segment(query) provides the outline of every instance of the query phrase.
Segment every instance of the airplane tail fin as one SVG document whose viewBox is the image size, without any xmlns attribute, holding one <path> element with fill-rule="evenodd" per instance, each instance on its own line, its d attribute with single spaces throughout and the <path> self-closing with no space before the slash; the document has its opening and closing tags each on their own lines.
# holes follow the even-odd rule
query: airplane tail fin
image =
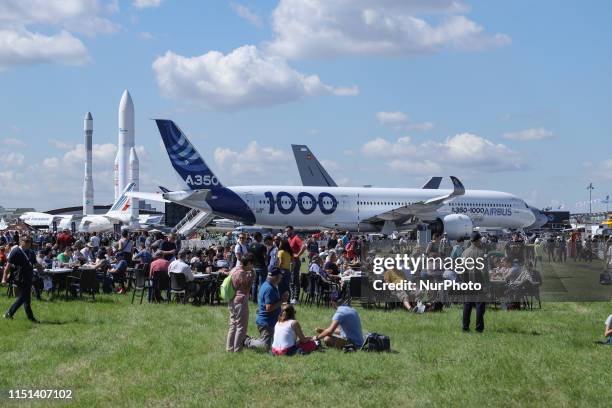
<svg viewBox="0 0 612 408">
<path fill-rule="evenodd" d="M 156 123 L 172 165 L 191 190 L 212 189 L 223 187 L 219 180 L 206 164 L 200 155 L 184 134 L 173 121 L 169 120 L 155 119 Z"/>
<path fill-rule="evenodd" d="M 114 215 L 125 214 L 129 214 L 130 204 L 130 198 L 127 194 L 128 192 L 132 192 L 135 186 L 135 183 L 129 183 L 125 188 L 120 196 L 113 204 L 110 209 L 106 214 L 110 216 Z"/>
<path fill-rule="evenodd" d="M 444 177 L 439 177 L 435 176 L 437 177 L 431 177 L 431 179 L 421 188 L 424 189 L 438 189 L 440 185 L 443 178 Z"/>
<path fill-rule="evenodd" d="M 336 183 L 306 145 L 292 145 L 292 147 L 302 182 L 302 186 L 324 186 L 337 187 Z"/>
</svg>

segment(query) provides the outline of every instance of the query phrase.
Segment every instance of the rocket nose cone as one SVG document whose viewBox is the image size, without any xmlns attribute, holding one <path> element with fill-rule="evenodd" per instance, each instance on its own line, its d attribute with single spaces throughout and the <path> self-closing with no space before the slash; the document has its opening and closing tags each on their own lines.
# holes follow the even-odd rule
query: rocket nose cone
<svg viewBox="0 0 612 408">
<path fill-rule="evenodd" d="M 92 120 L 92 116 L 90 112 L 87 112 L 85 116 L 84 120 Z"/>
<path fill-rule="evenodd" d="M 133 146 L 130 150 L 129 159 L 130 162 L 136 162 L 138 161 L 138 157 L 136 151 L 134 147 Z"/>
<path fill-rule="evenodd" d="M 133 102 L 130 94 L 128 90 L 126 88 L 123 93 L 121 99 L 119 108 L 122 110 L 128 109 L 128 108 L 133 110 Z"/>
</svg>

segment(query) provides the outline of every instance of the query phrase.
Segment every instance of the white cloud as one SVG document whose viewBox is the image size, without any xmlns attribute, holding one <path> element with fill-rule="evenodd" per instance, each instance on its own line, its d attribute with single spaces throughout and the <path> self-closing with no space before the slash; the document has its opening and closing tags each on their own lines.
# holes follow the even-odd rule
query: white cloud
<svg viewBox="0 0 612 408">
<path fill-rule="evenodd" d="M 45 63 L 59 63 L 73 65 L 81 65 L 87 63 L 90 59 L 86 48 L 82 41 L 74 36 L 72 32 L 78 32 L 89 36 L 116 32 L 120 27 L 106 18 L 118 10 L 115 0 L 108 3 L 99 0 L 2 0 L 0 4 L 0 70 L 15 66 Z"/>
<path fill-rule="evenodd" d="M 434 124 L 431 122 L 421 122 L 419 123 L 410 123 L 405 126 L 404 129 L 408 131 L 412 131 L 421 132 L 430 130 L 434 128 Z"/>
<path fill-rule="evenodd" d="M 288 152 L 270 147 L 262 147 L 255 141 L 251 141 L 243 151 L 236 151 L 229 148 L 218 147 L 214 151 L 214 159 L 222 172 L 229 173 L 230 176 L 244 179 L 249 176 L 266 176 L 278 172 L 280 168 L 285 168 L 292 159 L 292 155 Z"/>
<path fill-rule="evenodd" d="M 133 3 L 134 7 L 142 9 L 145 8 L 154 8 L 160 6 L 162 0 L 134 0 Z"/>
<path fill-rule="evenodd" d="M 153 64 L 158 85 L 165 96 L 189 101 L 203 107 L 216 110 L 235 110 L 248 107 L 276 105 L 297 100 L 307 96 L 322 95 L 353 95 L 359 92 L 357 88 L 336 88 L 322 82 L 318 76 L 303 74 L 291 68 L 283 58 L 266 55 L 252 45 L 245 45 L 234 50 L 226 55 L 216 51 L 210 51 L 198 57 L 184 57 L 169 51 L 163 56 L 156 59 Z"/>
<path fill-rule="evenodd" d="M 583 166 L 588 173 L 593 177 L 605 180 L 612 180 L 612 159 L 609 159 L 594 163 L 589 161 L 582 163 Z"/>
<path fill-rule="evenodd" d="M 17 170 L 13 166 L 2 169 L 4 162 L 0 160 L 0 195 L 5 205 L 16 206 L 22 206 L 28 202 L 42 210 L 81 204 L 81 187 L 83 180 L 85 152 L 83 144 L 77 144 L 59 155 L 48 157 L 31 164 L 18 156 L 14 156 L 7 160 L 12 163 L 18 163 L 22 161 L 21 167 Z M 93 149 L 93 172 L 96 204 L 106 204 L 112 202 L 113 192 L 113 168 L 116 151 L 116 146 L 109 144 L 94 144 Z M 158 184 L 174 187 L 174 177 L 165 177 L 172 174 L 167 172 L 161 177 L 155 177 L 156 171 L 148 153 L 143 146 L 139 145 L 136 148 L 140 161 L 140 186 L 142 191 L 156 191 Z M 6 155 L 2 154 L 3 159 L 7 161 Z"/>
<path fill-rule="evenodd" d="M 276 36 L 268 45 L 270 52 L 292 59 L 297 58 L 324 57 L 344 55 L 372 55 L 407 56 L 437 52 L 446 47 L 466 49 L 477 49 L 489 46 L 498 46 L 508 44 L 510 40 L 508 36 L 503 34 L 490 35 L 485 33 L 483 27 L 461 14 L 469 10 L 460 0 L 437 0 L 433 1 L 413 0 L 383 0 L 375 2 L 364 0 L 340 1 L 314 0 L 281 0 L 272 15 L 272 25 Z M 423 17 L 435 15 L 437 24 L 433 25 Z"/>
<path fill-rule="evenodd" d="M 2 142 L 4 145 L 12 147 L 25 147 L 26 145 L 26 143 L 20 139 L 14 138 L 4 138 Z"/>
<path fill-rule="evenodd" d="M 335 161 L 331 160 L 321 159 L 323 160 L 320 160 L 321 165 L 328 171 L 336 171 L 340 169 L 341 168 L 340 164 Z"/>
<path fill-rule="evenodd" d="M 363 153 L 367 156 L 390 157 L 400 157 L 406 155 L 415 155 L 417 152 L 417 146 L 411 143 L 411 137 L 400 137 L 395 143 L 391 143 L 383 138 L 379 138 L 366 142 L 362 148 Z"/>
<path fill-rule="evenodd" d="M 14 152 L 10 152 L 8 153 L 4 153 L 0 155 L 0 163 L 1 163 L 6 167 L 12 167 L 21 166 L 24 162 L 25 158 L 23 154 Z"/>
<path fill-rule="evenodd" d="M 542 127 L 537 128 L 532 128 L 519 131 L 515 132 L 508 132 L 503 134 L 503 138 L 511 140 L 530 141 L 535 140 L 539 140 L 548 139 L 553 137 L 553 132 L 549 130 Z"/>
<path fill-rule="evenodd" d="M 382 112 L 377 112 L 376 116 L 378 120 L 381 124 L 399 124 L 406 123 L 409 118 L 405 113 L 398 111 L 391 112 L 381 111 Z"/>
<path fill-rule="evenodd" d="M 247 7 L 243 5 L 237 3 L 231 2 L 231 6 L 238 16 L 246 20 L 254 26 L 258 28 L 262 28 L 263 24 L 261 18 Z"/>
<path fill-rule="evenodd" d="M 93 144 L 92 149 L 92 161 L 97 163 L 108 164 L 114 164 L 117 151 L 117 145 L 108 143 L 110 144 Z M 64 154 L 63 159 L 63 164 L 83 164 L 86 156 L 85 148 L 84 144 L 77 144 L 75 147 Z"/>
<path fill-rule="evenodd" d="M 49 158 L 45 158 L 42 163 L 43 167 L 48 170 L 57 169 L 60 165 L 60 160 L 56 157 L 51 157 Z"/>
<path fill-rule="evenodd" d="M 154 40 L 155 38 L 155 37 L 152 33 L 145 31 L 140 33 L 139 34 L 140 38 L 146 40 Z"/>
<path fill-rule="evenodd" d="M 67 31 L 63 31 L 58 34 L 48 36 L 24 30 L 0 30 L 0 70 L 14 66 L 23 65 L 45 63 L 60 63 L 72 65 L 81 65 L 89 61 L 88 53 L 82 42 Z"/>
<path fill-rule="evenodd" d="M 418 144 L 414 144 L 409 137 L 402 137 L 392 143 L 385 139 L 379 138 L 369 141 L 363 145 L 362 152 L 366 157 L 384 159 L 390 168 L 416 174 L 427 174 L 438 173 L 445 168 L 468 170 L 475 170 L 492 172 L 521 170 L 526 167 L 524 161 L 519 153 L 501 144 L 497 144 L 487 139 L 468 133 L 462 133 L 448 138 L 442 142 L 428 141 Z"/>
<path fill-rule="evenodd" d="M 414 161 L 415 160 L 406 161 L 397 159 L 389 162 L 389 167 L 392 169 L 417 175 L 428 175 L 437 174 L 442 171 L 441 165 L 430 160 Z"/>
<path fill-rule="evenodd" d="M 24 27 L 35 24 L 53 26 L 58 26 L 70 31 L 76 31 L 89 35 L 113 33 L 120 27 L 105 17 L 118 11 L 113 2 L 105 4 L 99 0 L 3 0 L 0 4 L 0 25 L 7 27 Z"/>
<path fill-rule="evenodd" d="M 48 142 L 50 144 L 56 148 L 63 150 L 69 150 L 73 148 L 75 146 L 72 144 L 70 144 L 57 139 L 49 139 Z"/>
<path fill-rule="evenodd" d="M 381 111 L 376 113 L 376 116 L 379 122 L 384 125 L 392 125 L 395 130 L 400 131 L 411 131 L 420 132 L 430 130 L 435 126 L 432 122 L 412 122 L 410 116 L 403 112 L 399 111 Z"/>
</svg>

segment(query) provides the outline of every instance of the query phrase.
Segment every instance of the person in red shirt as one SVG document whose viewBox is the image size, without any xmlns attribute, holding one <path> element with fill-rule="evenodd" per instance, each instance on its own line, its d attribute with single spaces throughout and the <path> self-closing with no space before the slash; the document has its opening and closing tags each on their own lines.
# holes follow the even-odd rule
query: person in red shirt
<svg viewBox="0 0 612 408">
<path fill-rule="evenodd" d="M 150 265 L 149 278 L 154 279 L 155 275 L 162 274 L 168 277 L 168 270 L 170 262 L 164 258 L 164 251 L 158 250 L 153 255 L 154 259 Z M 159 289 L 155 288 L 154 293 L 148 297 L 149 299 L 154 298 L 154 300 L 158 302 L 162 300 L 161 293 Z"/>
<path fill-rule="evenodd" d="M 63 232 L 58 235 L 57 240 L 58 250 L 60 251 L 64 251 L 64 250 L 67 246 L 71 246 L 74 242 L 74 240 L 70 233 L 68 229 L 64 229 Z"/>
<path fill-rule="evenodd" d="M 288 239 L 291 249 L 293 258 L 291 267 L 292 281 L 290 286 L 291 296 L 290 304 L 297 304 L 299 299 L 300 285 L 300 280 L 301 258 L 302 255 L 306 249 L 301 238 L 295 233 L 293 226 L 285 226 L 285 233 Z"/>
</svg>

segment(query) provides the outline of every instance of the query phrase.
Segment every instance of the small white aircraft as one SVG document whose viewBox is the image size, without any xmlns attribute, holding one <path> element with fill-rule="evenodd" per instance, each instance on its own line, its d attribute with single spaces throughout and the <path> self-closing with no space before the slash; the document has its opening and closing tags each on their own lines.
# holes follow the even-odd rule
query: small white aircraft
<svg viewBox="0 0 612 408">
<path fill-rule="evenodd" d="M 114 224 L 131 225 L 132 221 L 129 209 L 130 205 L 130 201 L 127 193 L 133 191 L 135 184 L 131 183 L 127 185 L 122 194 L 113 204 L 107 214 L 81 216 L 77 215 L 56 215 L 40 212 L 27 212 L 19 217 L 21 221 L 33 227 L 42 228 L 52 228 L 55 221 L 58 229 L 71 229 L 71 224 L 74 222 L 79 232 L 109 232 L 113 230 Z M 140 215 L 138 219 L 138 224 L 145 225 L 149 225 L 159 223 L 161 219 L 161 215 Z"/>
</svg>

